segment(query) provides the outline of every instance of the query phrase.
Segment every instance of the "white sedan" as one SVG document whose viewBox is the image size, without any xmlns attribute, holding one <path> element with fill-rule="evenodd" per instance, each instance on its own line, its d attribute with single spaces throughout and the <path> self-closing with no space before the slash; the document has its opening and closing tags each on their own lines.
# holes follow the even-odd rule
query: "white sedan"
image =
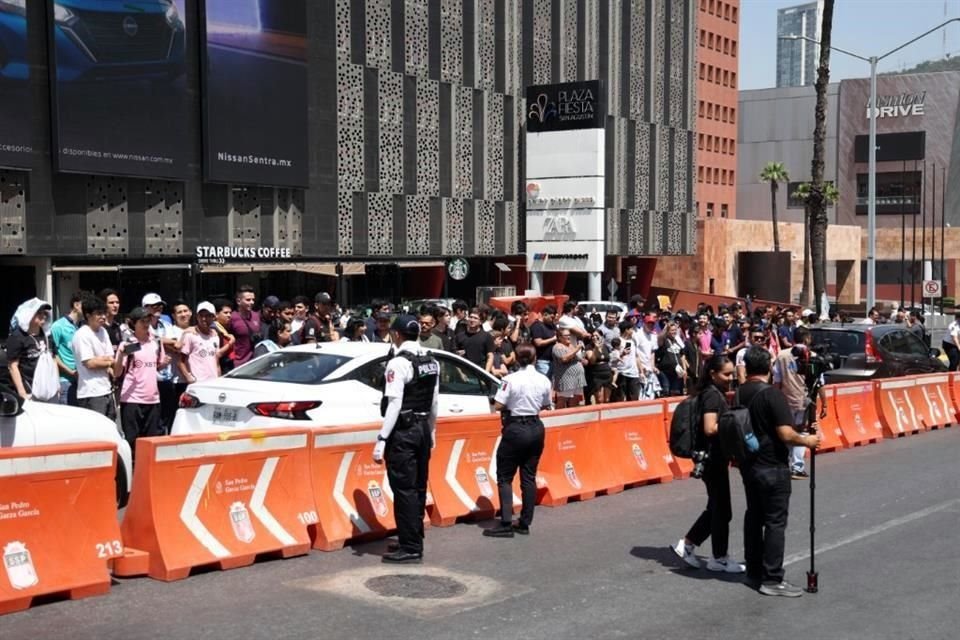
<svg viewBox="0 0 960 640">
<path fill-rule="evenodd" d="M 351 342 L 334 342 L 294 346 L 263 355 L 219 378 L 190 385 L 181 397 L 171 434 L 176 435 L 271 427 L 324 426 L 343 426 L 375 422 L 379 420 L 385 368 L 390 352 L 388 344 Z M 432 350 L 440 365 L 439 416 L 476 415 L 491 412 L 491 400 L 499 386 L 499 381 L 479 367 L 454 354 Z"/>
<path fill-rule="evenodd" d="M 110 442 L 116 445 L 118 453 L 118 462 L 116 479 L 118 507 L 126 506 L 133 477 L 131 449 L 119 430 L 115 422 L 96 412 L 76 407 L 28 400 L 24 402 L 13 390 L 0 384 L 0 447 L 56 445 L 85 442 Z"/>
</svg>

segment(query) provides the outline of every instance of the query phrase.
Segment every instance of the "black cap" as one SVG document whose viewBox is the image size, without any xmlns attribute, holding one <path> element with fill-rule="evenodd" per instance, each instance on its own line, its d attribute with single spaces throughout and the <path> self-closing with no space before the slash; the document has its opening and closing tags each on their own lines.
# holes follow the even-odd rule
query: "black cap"
<svg viewBox="0 0 960 640">
<path fill-rule="evenodd" d="M 325 292 L 320 292 L 315 295 L 314 302 L 318 304 L 331 304 L 331 298 L 329 294 Z"/>
<path fill-rule="evenodd" d="M 420 324 L 417 319 L 411 315 L 404 314 L 396 317 L 391 326 L 391 330 L 395 331 L 406 337 L 419 337 L 421 330 Z"/>
<path fill-rule="evenodd" d="M 279 306 L 280 301 L 278 297 L 273 295 L 269 295 L 262 301 L 262 306 L 273 309 Z"/>
</svg>

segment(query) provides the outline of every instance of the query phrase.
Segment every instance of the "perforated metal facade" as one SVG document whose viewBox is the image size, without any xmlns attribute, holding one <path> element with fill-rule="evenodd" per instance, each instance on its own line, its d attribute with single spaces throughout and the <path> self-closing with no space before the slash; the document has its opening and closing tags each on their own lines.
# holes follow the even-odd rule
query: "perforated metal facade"
<svg viewBox="0 0 960 640">
<path fill-rule="evenodd" d="M 611 255 L 646 255 L 691 252 L 693 88 L 695 13 L 693 0 L 331 0 L 307 3 L 309 112 L 310 188 L 296 189 L 203 182 L 201 122 L 193 115 L 189 125 L 194 155 L 189 179 L 181 182 L 55 173 L 49 157 L 50 132 L 39 128 L 36 138 L 37 163 L 30 171 L 0 172 L 0 254 L 102 258 L 116 262 L 192 255 L 197 245 L 280 246 L 307 257 L 344 258 L 462 255 L 513 255 L 524 252 L 523 150 L 526 85 L 599 78 L 607 91 L 607 249 Z M 201 113 L 202 87 L 199 62 L 186 71 L 192 114 Z M 45 34 L 39 25 L 30 59 L 41 74 L 47 73 Z M 187 59 L 200 60 L 200 37 L 189 37 Z M 49 97 L 38 90 L 33 108 L 42 115 L 49 109 Z"/>
</svg>

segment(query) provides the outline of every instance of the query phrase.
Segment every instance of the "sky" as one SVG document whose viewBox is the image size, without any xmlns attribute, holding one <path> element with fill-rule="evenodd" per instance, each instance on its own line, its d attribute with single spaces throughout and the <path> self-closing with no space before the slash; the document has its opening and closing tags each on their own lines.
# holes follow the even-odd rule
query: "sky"
<svg viewBox="0 0 960 640">
<path fill-rule="evenodd" d="M 960 17 L 960 0 L 893 0 L 835 0 L 831 44 L 862 56 L 881 55 L 950 18 Z M 806 3 L 801 0 L 741 0 L 739 89 L 771 88 L 775 86 L 776 29 L 777 9 Z M 929 59 L 941 59 L 944 52 L 943 30 L 946 32 L 946 53 L 960 56 L 960 21 L 913 44 L 878 64 L 878 72 L 899 70 Z M 830 81 L 869 77 L 869 64 L 833 51 L 830 58 Z M 948 14 L 944 18 L 944 5 Z"/>
</svg>

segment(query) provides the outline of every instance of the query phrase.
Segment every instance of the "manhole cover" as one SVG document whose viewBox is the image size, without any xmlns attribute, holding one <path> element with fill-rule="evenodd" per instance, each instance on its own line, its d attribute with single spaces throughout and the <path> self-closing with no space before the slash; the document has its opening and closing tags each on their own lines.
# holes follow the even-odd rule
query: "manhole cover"
<svg viewBox="0 0 960 640">
<path fill-rule="evenodd" d="M 390 574 L 367 579 L 364 584 L 367 588 L 381 596 L 388 597 L 398 597 L 416 599 L 446 599 L 455 598 L 466 593 L 468 589 L 466 585 L 454 579 L 440 576 L 409 574 Z"/>
</svg>

